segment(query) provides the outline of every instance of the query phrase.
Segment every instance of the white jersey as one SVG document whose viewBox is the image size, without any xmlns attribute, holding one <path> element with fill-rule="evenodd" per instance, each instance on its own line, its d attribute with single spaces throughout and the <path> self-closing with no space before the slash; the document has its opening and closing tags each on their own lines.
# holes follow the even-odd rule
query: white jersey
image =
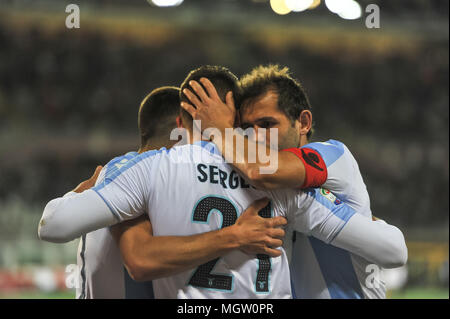
<svg viewBox="0 0 450 319">
<path fill-rule="evenodd" d="M 151 282 L 135 282 L 129 275 L 124 267 L 119 248 L 114 240 L 108 226 L 86 234 L 80 240 L 77 257 L 77 263 L 79 271 L 79 285 L 76 291 L 76 297 L 79 299 L 122 299 L 126 298 L 133 299 L 153 298 L 153 288 Z M 111 176 L 131 159 L 139 155 L 137 152 L 131 152 L 121 156 L 117 157 L 110 161 L 102 170 L 97 180 L 96 185 L 103 183 L 105 179 Z"/>
<path fill-rule="evenodd" d="M 259 214 L 264 217 L 285 216 L 290 226 L 297 231 L 313 236 L 327 243 L 331 242 L 354 214 L 354 210 L 344 204 L 332 201 L 319 190 L 310 189 L 306 192 L 290 190 L 271 192 L 264 192 L 251 187 L 225 162 L 212 143 L 201 142 L 160 151 L 144 153 L 130 160 L 126 165 L 93 189 L 104 201 L 114 215 L 122 221 L 143 213 L 148 213 L 152 224 L 154 236 L 186 236 L 215 230 L 232 225 L 243 211 L 254 201 L 263 197 L 271 197 L 271 208 L 263 209 Z M 264 255 L 249 255 L 237 250 L 195 268 L 176 275 L 152 281 L 156 298 L 292 298 L 287 255 L 285 249 L 281 248 L 283 255 L 274 259 Z"/>
<path fill-rule="evenodd" d="M 305 234 L 295 233 L 292 252 L 291 271 L 294 298 L 320 299 L 337 298 L 355 298 L 360 299 L 385 298 L 385 284 L 380 276 L 375 276 L 383 269 L 377 265 L 379 272 L 374 267 L 372 263 L 357 255 L 325 243 Z M 372 217 L 369 195 L 359 169 L 357 162 L 347 147 L 339 141 L 330 140 L 322 143 L 311 143 L 301 147 L 312 149 L 320 154 L 327 168 L 328 176 L 323 188 L 330 190 L 337 198 L 351 207 L 358 213 L 368 218 Z M 371 275 L 371 285 L 365 282 Z"/>
</svg>

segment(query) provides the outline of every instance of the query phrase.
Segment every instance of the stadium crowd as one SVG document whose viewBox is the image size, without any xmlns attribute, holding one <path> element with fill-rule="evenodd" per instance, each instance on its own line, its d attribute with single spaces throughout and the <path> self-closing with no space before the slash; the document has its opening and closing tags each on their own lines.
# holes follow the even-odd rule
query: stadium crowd
<svg viewBox="0 0 450 319">
<path fill-rule="evenodd" d="M 104 152 L 73 151 L 73 145 L 63 140 L 83 140 L 99 132 L 107 136 L 134 136 L 136 132 L 136 116 L 140 100 L 153 88 L 164 85 L 179 85 L 187 71 L 199 65 L 220 61 L 240 76 L 260 63 L 277 62 L 289 66 L 294 75 L 303 81 L 312 103 L 316 129 L 315 140 L 334 138 L 345 142 L 354 151 L 370 193 L 374 213 L 400 226 L 411 225 L 438 225 L 448 220 L 448 49 L 446 40 L 431 40 L 417 47 L 414 52 L 400 51 L 366 57 L 357 52 L 353 55 L 331 47 L 318 54 L 294 44 L 277 51 L 234 30 L 221 31 L 199 35 L 181 31 L 164 42 L 145 44 L 130 40 L 116 38 L 92 31 L 75 32 L 69 36 L 66 29 L 51 34 L 34 25 L 16 31 L 0 21 L 0 133 L 2 144 L 0 148 L 0 202 L 16 196 L 29 203 L 42 204 L 55 194 L 62 194 L 90 172 L 97 164 L 103 164 L 118 153 Z M 55 149 L 46 149 L 34 144 L 43 136 L 63 137 Z M 217 47 L 209 46 L 212 36 Z M 226 47 L 231 40 L 234 46 Z"/>
</svg>

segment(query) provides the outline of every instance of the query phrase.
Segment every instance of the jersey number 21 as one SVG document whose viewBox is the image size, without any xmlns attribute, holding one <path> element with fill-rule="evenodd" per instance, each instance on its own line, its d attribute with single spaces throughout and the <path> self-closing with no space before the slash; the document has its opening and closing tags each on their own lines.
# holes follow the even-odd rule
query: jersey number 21
<svg viewBox="0 0 450 319">
<path fill-rule="evenodd" d="M 209 196 L 200 200 L 194 209 L 193 216 L 193 222 L 200 223 L 207 223 L 209 215 L 215 211 L 221 213 L 222 217 L 222 228 L 230 226 L 234 224 L 238 218 L 237 209 L 230 200 L 221 197 L 213 196 Z M 193 274 L 188 283 L 194 287 L 232 292 L 233 288 L 233 276 L 224 274 L 213 274 L 212 272 L 216 264 L 220 258 L 217 258 L 198 267 Z M 271 269 L 271 263 L 269 255 L 258 254 L 259 265 L 256 277 L 255 288 L 257 293 L 269 293 L 269 273 Z M 258 212 L 260 216 L 266 218 L 271 218 L 271 208 L 270 204 Z"/>
</svg>

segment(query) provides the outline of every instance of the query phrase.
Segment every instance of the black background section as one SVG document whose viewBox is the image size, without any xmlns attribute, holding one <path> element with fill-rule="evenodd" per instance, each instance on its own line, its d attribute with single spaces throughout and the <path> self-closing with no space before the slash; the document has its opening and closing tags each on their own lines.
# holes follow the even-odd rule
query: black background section
<svg viewBox="0 0 450 319">
<path fill-rule="evenodd" d="M 46 318 L 66 318 L 66 316 L 82 318 L 88 316 L 96 316 L 97 310 L 103 318 L 111 313 L 114 318 L 131 318 L 145 315 L 145 318 L 206 318 L 201 314 L 177 314 L 177 308 L 186 304 L 192 306 L 201 305 L 219 309 L 219 311 L 211 311 L 207 318 L 226 318 L 230 317 L 265 318 L 297 318 L 308 317 L 312 319 L 321 318 L 329 314 L 332 318 L 341 317 L 355 317 L 366 318 L 370 312 L 376 317 L 384 318 L 397 316 L 392 310 L 398 310 L 401 318 L 408 316 L 408 311 L 414 311 L 417 315 L 421 309 L 426 314 L 435 316 L 440 313 L 439 308 L 449 307 L 449 300 L 263 300 L 241 300 L 237 299 L 215 300 L 154 300 L 0 300 L 0 306 L 5 316 L 9 309 L 15 318 L 20 312 L 33 311 L 33 316 L 40 317 L 39 314 Z M 273 304 L 273 314 L 221 314 L 220 309 L 223 304 L 231 304 Z"/>
</svg>

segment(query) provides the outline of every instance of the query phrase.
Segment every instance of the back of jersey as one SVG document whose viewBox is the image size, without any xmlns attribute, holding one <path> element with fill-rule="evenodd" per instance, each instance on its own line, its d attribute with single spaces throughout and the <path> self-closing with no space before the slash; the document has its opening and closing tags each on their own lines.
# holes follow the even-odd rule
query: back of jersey
<svg viewBox="0 0 450 319">
<path fill-rule="evenodd" d="M 83 236 L 80 241 L 77 258 L 77 262 L 80 272 L 80 285 L 77 289 L 77 299 L 130 299 L 153 298 L 153 288 L 151 282 L 137 282 L 132 279 L 124 267 L 119 248 L 113 238 L 109 228 L 105 227 L 89 233 Z M 106 179 L 115 174 L 132 159 L 139 155 L 137 152 L 130 152 L 124 155 L 119 156 L 111 160 L 102 170 L 97 180 L 96 185 L 100 185 Z"/>
<path fill-rule="evenodd" d="M 151 162 L 150 184 L 149 196 L 147 205 L 150 219 L 152 223 L 154 236 L 184 236 L 213 231 L 234 224 L 239 216 L 253 201 L 269 195 L 249 186 L 222 158 L 211 143 L 202 142 L 191 145 L 176 147 L 169 151 L 156 155 Z M 288 261 L 284 252 L 280 258 L 270 258 L 265 255 L 251 255 L 235 250 L 219 258 L 180 274 L 154 281 L 155 298 L 291 298 Z M 267 208 L 259 213 L 264 217 L 270 217 L 283 214 L 276 203 L 273 209 Z"/>
</svg>

